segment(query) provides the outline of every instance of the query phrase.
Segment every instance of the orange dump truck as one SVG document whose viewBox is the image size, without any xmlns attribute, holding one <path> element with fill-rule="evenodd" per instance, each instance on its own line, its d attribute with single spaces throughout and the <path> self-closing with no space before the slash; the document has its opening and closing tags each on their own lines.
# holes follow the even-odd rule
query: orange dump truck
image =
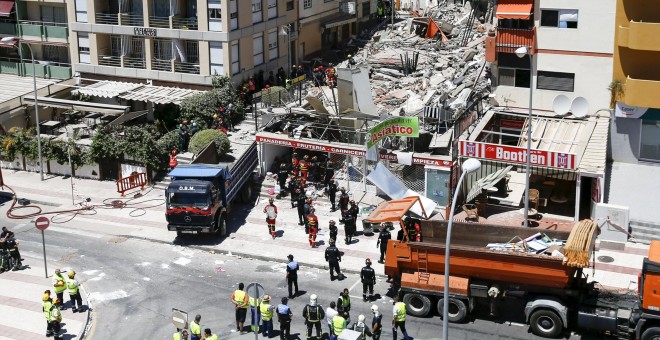
<svg viewBox="0 0 660 340">
<path fill-rule="evenodd" d="M 566 240 L 566 244 L 559 250 L 565 255 L 548 255 L 486 248 L 488 244 L 513 244 L 536 234 L 540 230 L 473 223 L 454 222 L 451 237 L 449 322 L 462 322 L 472 317 L 513 315 L 515 319 L 529 323 L 533 334 L 545 337 L 557 337 L 567 330 L 584 330 L 617 336 L 622 339 L 660 339 L 660 241 L 653 242 L 640 274 L 638 293 L 619 294 L 597 288 L 597 284 L 588 282 L 583 269 L 589 266 L 598 227 L 593 222 L 586 220 L 577 224 L 570 233 L 560 231 L 542 230 L 551 239 Z M 411 316 L 425 316 L 436 311 L 441 316 L 443 305 L 445 240 L 447 229 L 447 221 L 423 220 L 421 242 L 389 240 L 385 263 L 385 273 L 393 277 Z M 407 210 L 397 212 L 386 204 L 378 208 L 388 213 L 373 212 L 372 222 L 393 222 L 405 215 Z"/>
</svg>

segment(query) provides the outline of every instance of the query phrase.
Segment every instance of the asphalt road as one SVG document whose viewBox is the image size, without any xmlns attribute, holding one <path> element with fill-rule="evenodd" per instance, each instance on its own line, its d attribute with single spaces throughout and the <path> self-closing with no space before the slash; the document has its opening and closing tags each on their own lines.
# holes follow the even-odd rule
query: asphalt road
<svg viewBox="0 0 660 340">
<path fill-rule="evenodd" d="M 188 311 L 191 320 L 195 314 L 202 314 L 202 326 L 210 328 L 222 338 L 239 337 L 251 340 L 253 334 L 239 335 L 235 332 L 234 311 L 229 298 L 239 283 L 259 282 L 277 303 L 287 293 L 284 262 L 264 261 L 217 254 L 184 247 L 121 237 L 100 236 L 88 233 L 81 235 L 74 232 L 48 231 L 46 237 L 48 258 L 76 271 L 88 292 L 94 312 L 89 339 L 168 339 L 175 330 L 171 322 L 171 308 Z M 361 302 L 361 286 L 358 275 L 350 275 L 343 281 L 330 281 L 328 272 L 310 268 L 302 268 L 298 278 L 302 294 L 288 303 L 294 313 L 292 332 L 293 338 L 306 339 L 301 312 L 311 293 L 318 294 L 320 303 L 325 307 L 337 299 L 339 290 L 350 288 L 353 305 L 351 315 L 354 321 L 359 314 L 365 314 L 370 323 L 370 303 Z M 531 334 L 528 327 L 522 324 L 477 319 L 463 324 L 450 324 L 450 338 L 457 339 L 541 339 Z M 415 339 L 441 339 L 442 321 L 438 316 L 419 318 L 407 316 L 407 332 Z M 18 232 L 26 264 L 42 264 L 41 235 L 37 230 L 25 227 Z M 390 285 L 380 278 L 374 291 L 384 296 L 373 303 L 378 305 L 384 314 L 384 326 L 391 322 L 392 300 L 385 295 Z M 391 330 L 386 326 L 382 336 L 385 340 L 391 337 Z M 566 334 L 565 339 L 580 339 L 577 335 Z M 581 338 L 602 339 L 602 336 L 586 337 Z M 50 273 L 55 269 L 49 266 Z"/>
</svg>

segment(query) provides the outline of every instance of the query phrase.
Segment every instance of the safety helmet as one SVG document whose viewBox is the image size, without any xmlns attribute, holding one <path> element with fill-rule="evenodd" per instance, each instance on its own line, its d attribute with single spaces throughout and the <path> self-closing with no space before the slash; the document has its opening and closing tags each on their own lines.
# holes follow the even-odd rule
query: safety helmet
<svg viewBox="0 0 660 340">
<path fill-rule="evenodd" d="M 329 63 L 329 67 L 332 67 L 333 65 L 333 63 Z"/>
<path fill-rule="evenodd" d="M 319 70 L 323 70 L 324 68 L 321 64 L 319 67 Z"/>
<path fill-rule="evenodd" d="M 183 124 L 186 125 L 188 125 L 189 121 L 188 123 L 188 120 L 183 120 Z"/>
<path fill-rule="evenodd" d="M 270 199 L 269 197 L 269 203 L 271 203 L 271 205 L 274 201 L 275 200 L 271 197 Z"/>
<path fill-rule="evenodd" d="M 42 301 L 48 301 L 50 298 L 50 294 L 48 293 L 44 293 L 42 296 Z"/>
<path fill-rule="evenodd" d="M 350 203 L 351 205 L 355 205 L 356 204 L 355 200 L 351 200 Z"/>
<path fill-rule="evenodd" d="M 364 323 L 365 319 L 365 316 L 361 314 L 361 315 L 358 316 L 358 322 L 360 322 Z"/>
<path fill-rule="evenodd" d="M 378 311 L 378 306 L 374 304 L 374 305 L 371 306 L 371 310 L 373 313 L 377 313 Z"/>
<path fill-rule="evenodd" d="M 337 223 L 333 220 L 330 220 L 329 223 L 330 225 L 334 225 Z"/>
<path fill-rule="evenodd" d="M 292 65 L 292 68 L 296 68 L 296 65 Z"/>
<path fill-rule="evenodd" d="M 69 278 L 73 278 L 75 275 L 75 270 L 74 272 L 73 270 L 69 272 L 68 275 Z"/>
<path fill-rule="evenodd" d="M 335 244 L 335 240 L 334 239 L 330 239 L 329 243 L 330 245 L 334 245 Z"/>
<path fill-rule="evenodd" d="M 309 159 L 309 156 L 308 155 L 304 155 L 303 159 L 304 158 L 305 159 Z"/>
<path fill-rule="evenodd" d="M 219 115 L 215 114 L 213 116 L 214 119 L 218 118 L 218 116 Z"/>
<path fill-rule="evenodd" d="M 224 112 L 224 108 L 222 107 L 220 107 L 219 110 L 220 112 Z"/>
<path fill-rule="evenodd" d="M 312 201 L 312 199 L 313 198 L 310 197 L 306 198 L 306 202 L 309 203 L 313 202 Z"/>
<path fill-rule="evenodd" d="M 350 54 L 349 53 L 347 57 L 350 58 L 353 56 Z"/>
<path fill-rule="evenodd" d="M 319 69 L 318 68 L 314 68 L 313 71 L 314 72 L 318 72 Z"/>
<path fill-rule="evenodd" d="M 311 294 L 310 297 L 310 304 L 316 304 L 318 297 L 316 294 Z"/>
<path fill-rule="evenodd" d="M 370 259 L 371 258 L 367 258 L 365 261 L 366 266 L 367 265 L 371 265 L 372 263 Z"/>
</svg>

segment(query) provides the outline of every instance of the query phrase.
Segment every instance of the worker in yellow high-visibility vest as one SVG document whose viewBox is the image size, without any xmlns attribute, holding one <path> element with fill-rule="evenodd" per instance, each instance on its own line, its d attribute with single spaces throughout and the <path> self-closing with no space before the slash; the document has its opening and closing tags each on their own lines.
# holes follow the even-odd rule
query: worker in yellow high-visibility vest
<svg viewBox="0 0 660 340">
<path fill-rule="evenodd" d="M 246 317 L 249 300 L 247 295 L 244 289 L 244 284 L 241 282 L 238 287 L 238 289 L 234 291 L 231 298 L 231 302 L 235 305 L 236 324 L 237 330 L 242 333 L 244 332 L 243 328 Z"/>
<path fill-rule="evenodd" d="M 394 297 L 393 317 L 392 321 L 392 325 L 393 339 L 397 340 L 397 328 L 400 328 L 404 336 L 404 340 L 408 340 L 410 339 L 408 335 L 405 327 L 406 313 L 406 305 L 404 302 L 400 302 L 398 295 Z"/>
<path fill-rule="evenodd" d="M 189 339 L 189 335 L 188 331 L 184 329 L 184 330 L 177 329 L 177 333 L 176 331 L 173 335 L 173 340 L 187 340 Z"/>
<path fill-rule="evenodd" d="M 262 333 L 263 337 L 268 337 L 272 334 L 273 330 L 273 320 L 272 320 L 275 308 L 276 306 L 270 305 L 271 297 L 268 295 L 264 295 L 262 302 L 260 305 L 260 311 L 262 319 Z"/>
<path fill-rule="evenodd" d="M 190 323 L 190 327 L 189 325 L 191 336 L 191 340 L 201 340 L 202 338 L 202 331 L 200 323 L 201 321 L 201 315 L 197 314 L 199 315 L 196 315 L 194 321 Z"/>
<path fill-rule="evenodd" d="M 66 284 L 67 279 L 65 277 L 61 272 L 59 268 L 55 270 L 55 273 L 52 278 L 52 284 L 54 288 L 57 297 L 59 301 L 59 303 L 57 304 L 59 308 L 63 310 L 64 309 L 62 305 L 64 291 L 67 289 Z"/>
</svg>

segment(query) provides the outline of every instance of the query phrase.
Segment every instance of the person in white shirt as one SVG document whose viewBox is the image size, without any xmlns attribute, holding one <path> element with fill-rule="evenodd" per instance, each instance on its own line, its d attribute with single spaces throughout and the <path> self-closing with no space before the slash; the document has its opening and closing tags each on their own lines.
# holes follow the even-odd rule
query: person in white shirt
<svg viewBox="0 0 660 340">
<path fill-rule="evenodd" d="M 336 309 L 336 304 L 333 300 L 330 304 L 330 306 L 326 309 L 325 314 L 329 329 L 329 335 L 333 335 L 333 324 L 332 320 L 334 316 L 338 315 L 338 311 Z"/>
</svg>

